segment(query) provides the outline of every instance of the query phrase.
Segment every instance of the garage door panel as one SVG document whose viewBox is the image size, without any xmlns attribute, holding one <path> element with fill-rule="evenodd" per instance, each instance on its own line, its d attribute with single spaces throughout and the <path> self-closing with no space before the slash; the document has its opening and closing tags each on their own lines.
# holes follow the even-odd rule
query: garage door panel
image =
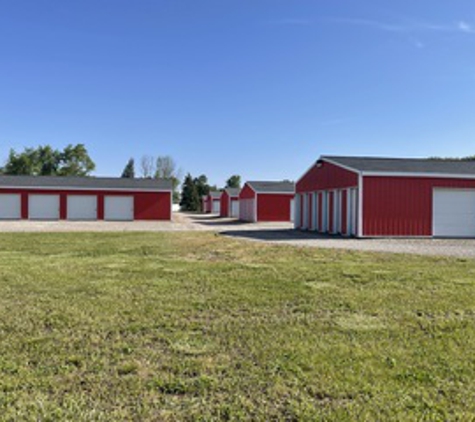
<svg viewBox="0 0 475 422">
<path fill-rule="evenodd" d="M 239 216 L 239 201 L 235 200 L 232 200 L 231 203 L 231 217 L 238 218 Z"/>
<path fill-rule="evenodd" d="M 29 218 L 36 220 L 58 220 L 60 217 L 60 199 L 59 195 L 42 195 L 38 194 L 36 195 L 29 195 Z"/>
<path fill-rule="evenodd" d="M 213 200 L 212 211 L 213 214 L 220 214 L 220 201 Z"/>
<path fill-rule="evenodd" d="M 8 220 L 21 219 L 21 194 L 0 194 L 0 220 Z"/>
<path fill-rule="evenodd" d="M 244 221 L 248 221 L 253 222 L 255 221 L 255 199 L 242 199 L 239 201 L 240 213 L 239 218 Z"/>
<path fill-rule="evenodd" d="M 97 196 L 91 195 L 69 195 L 67 198 L 67 216 L 68 220 L 77 220 L 81 221 L 90 220 L 97 220 Z"/>
<path fill-rule="evenodd" d="M 433 199 L 433 235 L 445 237 L 475 237 L 475 191 L 469 190 L 457 190 L 434 190 Z"/>
<path fill-rule="evenodd" d="M 104 199 L 104 219 L 111 221 L 130 221 L 134 220 L 134 196 L 106 196 Z"/>
</svg>

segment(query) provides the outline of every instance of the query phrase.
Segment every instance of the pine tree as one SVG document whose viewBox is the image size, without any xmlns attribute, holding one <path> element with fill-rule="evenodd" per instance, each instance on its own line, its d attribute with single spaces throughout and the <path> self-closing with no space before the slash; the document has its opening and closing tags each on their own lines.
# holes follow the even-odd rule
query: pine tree
<svg viewBox="0 0 475 422">
<path fill-rule="evenodd" d="M 184 180 L 180 204 L 182 211 L 198 211 L 200 206 L 200 199 L 196 185 L 190 173 L 188 173 Z"/>
<path fill-rule="evenodd" d="M 128 162 L 123 171 L 121 177 L 124 178 L 135 178 L 135 165 L 134 160 L 132 157 Z"/>
</svg>

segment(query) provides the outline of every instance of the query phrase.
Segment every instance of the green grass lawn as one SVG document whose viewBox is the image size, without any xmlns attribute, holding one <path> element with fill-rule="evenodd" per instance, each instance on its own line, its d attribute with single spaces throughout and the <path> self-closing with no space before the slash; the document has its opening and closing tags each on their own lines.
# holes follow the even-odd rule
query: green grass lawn
<svg viewBox="0 0 475 422">
<path fill-rule="evenodd" d="M 474 420 L 475 414 L 475 262 L 470 260 L 361 253 L 274 246 L 233 240 L 206 233 L 168 233 L 72 234 L 0 234 L 0 420 L 88 421 L 155 420 Z"/>
</svg>

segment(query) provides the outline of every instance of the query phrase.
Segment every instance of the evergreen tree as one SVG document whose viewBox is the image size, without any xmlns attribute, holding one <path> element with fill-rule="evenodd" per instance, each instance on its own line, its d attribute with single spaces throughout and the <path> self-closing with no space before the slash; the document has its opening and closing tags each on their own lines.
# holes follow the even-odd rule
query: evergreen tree
<svg viewBox="0 0 475 422">
<path fill-rule="evenodd" d="M 201 201 L 198 192 L 197 187 L 190 173 L 188 173 L 184 180 L 182 190 L 180 205 L 183 211 L 199 211 Z"/>
<path fill-rule="evenodd" d="M 133 158 L 130 158 L 123 171 L 121 177 L 124 178 L 135 178 L 135 163 Z"/>
</svg>

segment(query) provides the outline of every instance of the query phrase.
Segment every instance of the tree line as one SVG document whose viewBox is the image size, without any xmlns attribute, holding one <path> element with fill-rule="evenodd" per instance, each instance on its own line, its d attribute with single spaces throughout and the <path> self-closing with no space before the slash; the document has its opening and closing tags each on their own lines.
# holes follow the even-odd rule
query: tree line
<svg viewBox="0 0 475 422">
<path fill-rule="evenodd" d="M 209 186 L 207 177 L 204 174 L 194 179 L 189 172 L 185 178 L 182 187 L 180 206 L 183 211 L 198 211 L 202 210 L 202 197 L 207 195 L 212 191 L 218 191 L 217 186 Z M 225 188 L 241 188 L 241 177 L 238 175 L 232 175 L 226 182 Z"/>
<path fill-rule="evenodd" d="M 0 174 L 9 175 L 54 176 L 77 176 L 82 177 L 89 176 L 96 169 L 96 165 L 84 144 L 73 145 L 69 144 L 63 149 L 56 149 L 49 145 L 42 145 L 35 148 L 29 147 L 20 152 L 11 149 L 5 163 L 0 169 Z M 126 164 L 121 174 L 121 178 L 151 178 L 171 180 L 173 184 L 173 203 L 180 203 L 183 210 L 192 211 L 197 211 L 201 209 L 201 198 L 210 192 L 219 190 L 216 185 L 210 185 L 206 174 L 194 178 L 188 173 L 184 179 L 181 194 L 178 190 L 182 176 L 182 172 L 175 161 L 171 156 L 162 156 L 154 157 L 150 155 L 143 155 L 140 160 L 140 175 L 137 175 L 134 158 L 130 158 Z M 239 188 L 241 184 L 241 179 L 239 175 L 233 175 L 226 182 L 225 188 Z"/>
</svg>

